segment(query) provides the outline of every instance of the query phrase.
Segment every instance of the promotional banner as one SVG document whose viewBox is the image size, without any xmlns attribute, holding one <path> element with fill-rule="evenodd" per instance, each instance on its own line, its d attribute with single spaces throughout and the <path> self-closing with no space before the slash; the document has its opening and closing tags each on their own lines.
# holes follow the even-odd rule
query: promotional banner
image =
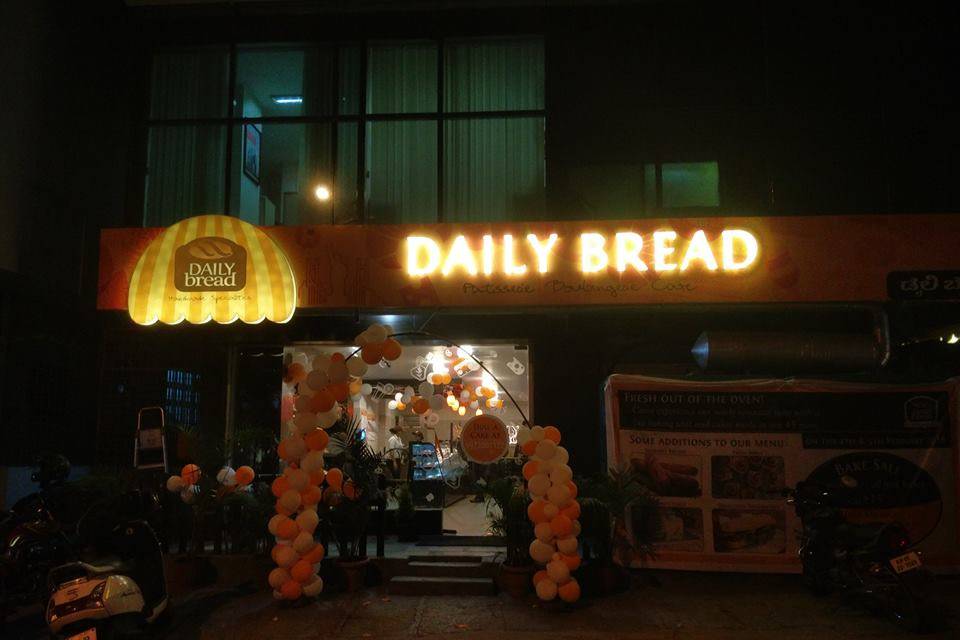
<svg viewBox="0 0 960 640">
<path fill-rule="evenodd" d="M 960 568 L 960 542 L 957 519 L 957 388 L 954 380 L 940 384 L 908 386 L 857 384 L 826 381 L 772 380 L 705 382 L 616 375 L 609 377 L 605 390 L 608 464 L 632 469 L 660 497 L 657 508 L 631 514 L 628 524 L 632 535 L 653 536 L 656 556 L 650 560 L 636 559 L 634 565 L 678 569 L 770 572 L 798 572 L 798 521 L 782 490 L 806 479 L 830 487 L 850 523 L 895 522 L 904 525 L 932 568 Z"/>
<path fill-rule="evenodd" d="M 292 285 L 274 286 L 285 272 L 275 266 L 288 262 L 293 274 L 297 309 L 366 308 L 483 307 L 751 302 L 865 301 L 896 299 L 960 298 L 960 220 L 955 216 L 919 215 L 720 217 L 700 218 L 411 225 L 319 225 L 257 228 L 256 235 L 245 222 L 238 231 L 220 215 L 189 219 L 213 221 L 212 228 L 199 229 L 197 223 L 182 221 L 176 229 L 195 233 L 166 233 L 164 229 L 108 229 L 101 232 L 98 309 L 126 311 L 130 300 L 147 301 L 142 287 L 130 294 L 131 287 L 146 286 L 146 274 L 152 274 L 153 300 L 194 301 L 204 296 L 246 305 L 248 310 L 224 312 L 225 317 L 283 319 Z M 245 289 L 241 291 L 240 274 L 230 270 L 241 248 L 248 250 Z M 165 313 L 161 310 L 159 317 L 208 319 L 208 311 Z M 137 272 L 137 264 L 159 267 Z"/>
</svg>

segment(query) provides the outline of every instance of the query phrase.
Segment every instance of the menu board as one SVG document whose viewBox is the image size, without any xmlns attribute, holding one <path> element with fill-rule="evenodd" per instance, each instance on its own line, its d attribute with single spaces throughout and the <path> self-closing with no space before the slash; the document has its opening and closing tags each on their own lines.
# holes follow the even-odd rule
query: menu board
<svg viewBox="0 0 960 640">
<path fill-rule="evenodd" d="M 931 566 L 960 567 L 957 527 L 956 384 L 952 381 L 934 385 L 903 386 L 856 384 L 825 381 L 771 380 L 707 382 L 615 375 L 606 384 L 607 453 L 610 466 L 628 467 L 659 496 L 659 506 L 628 514 L 630 534 L 654 539 L 654 559 L 635 558 L 633 564 L 661 568 L 790 572 L 801 570 L 797 556 L 799 521 L 783 497 L 783 490 L 807 479 L 829 486 L 850 522 L 898 521 L 906 527 Z"/>
</svg>

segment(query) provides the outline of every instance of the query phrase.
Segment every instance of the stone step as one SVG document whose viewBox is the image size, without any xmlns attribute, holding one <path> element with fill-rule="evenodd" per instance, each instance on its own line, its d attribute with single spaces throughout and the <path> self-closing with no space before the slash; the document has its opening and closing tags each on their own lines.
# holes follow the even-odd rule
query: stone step
<svg viewBox="0 0 960 640">
<path fill-rule="evenodd" d="M 425 577 L 473 577 L 480 578 L 492 576 L 491 569 L 482 562 L 464 561 L 409 561 L 402 571 L 402 575 Z"/>
<path fill-rule="evenodd" d="M 488 596 L 496 595 L 497 590 L 494 580 L 490 578 L 458 577 L 395 576 L 388 582 L 388 594 L 410 596 L 437 595 Z"/>
<path fill-rule="evenodd" d="M 440 563 L 453 562 L 459 562 L 480 563 L 484 562 L 485 558 L 479 555 L 409 555 L 406 559 L 410 562 Z"/>
</svg>

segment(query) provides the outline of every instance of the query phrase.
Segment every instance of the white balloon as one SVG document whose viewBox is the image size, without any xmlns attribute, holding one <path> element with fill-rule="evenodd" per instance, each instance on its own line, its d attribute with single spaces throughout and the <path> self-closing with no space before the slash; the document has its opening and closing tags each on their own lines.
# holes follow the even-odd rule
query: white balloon
<svg viewBox="0 0 960 640">
<path fill-rule="evenodd" d="M 559 585 L 563 585 L 570 580 L 570 573 L 569 568 L 566 563 L 561 560 L 552 560 L 546 565 L 546 569 L 548 576 L 551 580 Z"/>
<path fill-rule="evenodd" d="M 557 464 L 549 473 L 549 475 L 552 483 L 556 485 L 566 485 L 566 483 L 571 481 L 573 476 L 571 468 L 565 464 Z"/>
<path fill-rule="evenodd" d="M 319 518 L 315 510 L 305 510 L 296 517 L 296 523 L 303 532 L 313 534 L 319 522 Z"/>
<path fill-rule="evenodd" d="M 566 555 L 572 555 L 576 553 L 578 548 L 578 542 L 576 536 L 570 536 L 556 540 L 556 545 L 559 552 Z"/>
<path fill-rule="evenodd" d="M 547 490 L 546 494 L 548 502 L 562 508 L 568 504 L 571 498 L 569 489 L 564 485 L 553 485 Z"/>
<path fill-rule="evenodd" d="M 532 559 L 539 564 L 546 564 L 550 562 L 555 552 L 555 547 L 536 538 L 530 545 L 529 549 L 529 553 Z"/>
<path fill-rule="evenodd" d="M 309 597 L 313 597 L 318 595 L 322 592 L 324 584 L 322 579 L 318 575 L 314 575 L 314 579 L 309 582 L 302 587 L 303 594 Z"/>
<path fill-rule="evenodd" d="M 558 591 L 558 585 L 548 578 L 547 579 L 543 579 L 538 582 L 535 587 L 538 598 L 544 601 L 550 601 L 556 598 Z"/>
<path fill-rule="evenodd" d="M 317 426 L 324 429 L 330 428 L 332 426 L 339 420 L 341 413 L 340 405 L 336 404 L 330 410 L 321 414 L 318 414 L 318 422 Z"/>
<path fill-rule="evenodd" d="M 316 544 L 312 534 L 304 531 L 303 531 L 296 536 L 296 537 L 293 541 L 292 546 L 296 552 L 302 555 L 310 551 Z"/>
<path fill-rule="evenodd" d="M 447 405 L 446 400 L 442 395 L 437 394 L 430 396 L 428 401 L 430 408 L 435 411 L 440 411 L 444 409 Z"/>
<path fill-rule="evenodd" d="M 536 525 L 534 529 L 535 537 L 541 541 L 548 544 L 553 541 L 554 537 L 553 531 L 548 522 L 544 522 Z"/>
<path fill-rule="evenodd" d="M 302 436 L 294 434 L 283 439 L 283 447 L 287 455 L 289 460 L 298 460 L 303 456 L 307 449 L 307 446 Z"/>
<path fill-rule="evenodd" d="M 404 404 L 408 404 L 412 401 L 413 394 L 409 394 L 405 393 L 401 395 L 401 400 Z"/>
<path fill-rule="evenodd" d="M 176 493 L 182 491 L 185 485 L 183 480 L 181 476 L 178 475 L 174 475 L 169 477 L 166 483 L 166 487 L 168 491 Z"/>
<path fill-rule="evenodd" d="M 376 343 L 380 343 L 387 339 L 388 336 L 386 327 L 379 324 L 374 324 L 369 327 L 364 332 L 370 341 Z"/>
<path fill-rule="evenodd" d="M 434 392 L 434 385 L 426 381 L 420 383 L 418 387 L 419 395 L 425 398 L 429 398 Z"/>
<path fill-rule="evenodd" d="M 561 446 L 557 446 L 553 459 L 558 465 L 564 465 L 568 464 L 569 460 L 569 453 L 565 447 Z"/>
<path fill-rule="evenodd" d="M 439 423 L 440 418 L 438 414 L 434 413 L 430 413 L 425 416 L 425 421 L 427 425 L 433 426 Z"/>
<path fill-rule="evenodd" d="M 236 486 L 235 470 L 228 466 L 224 466 L 217 474 L 216 478 L 219 483 L 225 486 Z"/>
<path fill-rule="evenodd" d="M 359 357 L 356 356 L 347 361 L 347 368 L 350 375 L 359 378 L 366 374 L 368 370 L 368 365 Z"/>
<path fill-rule="evenodd" d="M 292 360 L 294 362 L 301 363 L 299 364 L 303 365 L 306 369 L 310 361 L 307 356 L 304 352 L 298 352 L 293 355 Z"/>
<path fill-rule="evenodd" d="M 289 573 L 285 568 L 277 567 L 270 572 L 268 578 L 268 584 L 275 589 L 279 590 L 283 584 L 292 579 Z"/>
<path fill-rule="evenodd" d="M 532 476 L 528 482 L 528 489 L 531 495 L 536 496 L 542 496 L 547 493 L 550 487 L 550 481 L 548 476 L 543 473 L 537 473 Z"/>
<path fill-rule="evenodd" d="M 312 359 L 311 365 L 313 370 L 326 372 L 329 366 L 330 362 L 330 356 L 327 354 L 320 354 Z"/>
<path fill-rule="evenodd" d="M 300 468 L 309 474 L 324 468 L 324 457 L 322 451 L 311 451 L 301 458 Z"/>
<path fill-rule="evenodd" d="M 373 390 L 372 386 L 368 383 L 365 383 L 361 385 L 361 394 L 365 396 L 369 396 L 372 392 Z"/>
<path fill-rule="evenodd" d="M 295 512 L 300 507 L 301 501 L 301 494 L 296 490 L 291 488 L 283 493 L 278 500 L 280 506 L 290 512 Z"/>
<path fill-rule="evenodd" d="M 525 425 L 519 427 L 517 433 L 517 438 L 518 444 L 522 446 L 524 444 L 531 439 L 531 429 Z"/>
<path fill-rule="evenodd" d="M 543 440 L 545 436 L 543 427 L 538 425 L 531 428 L 530 432 L 530 436 L 532 440 L 539 442 Z"/>
<path fill-rule="evenodd" d="M 557 445 L 552 440 L 544 439 L 539 441 L 536 447 L 535 454 L 537 457 L 543 460 L 548 460 L 552 459 L 556 452 Z"/>
<path fill-rule="evenodd" d="M 187 504 L 193 504 L 196 499 L 196 495 L 194 491 L 194 485 L 190 485 L 181 490 L 180 496 L 183 502 Z"/>
<path fill-rule="evenodd" d="M 309 483 L 309 474 L 301 469 L 292 469 L 285 473 L 286 476 L 291 489 L 298 493 L 306 488 Z"/>
<path fill-rule="evenodd" d="M 382 390 L 385 395 L 392 395 L 395 390 L 395 386 L 391 383 L 386 383 L 382 385 Z"/>
<path fill-rule="evenodd" d="M 329 382 L 329 378 L 325 370 L 313 370 L 307 376 L 306 381 L 309 387 L 315 392 L 325 387 Z"/>
</svg>

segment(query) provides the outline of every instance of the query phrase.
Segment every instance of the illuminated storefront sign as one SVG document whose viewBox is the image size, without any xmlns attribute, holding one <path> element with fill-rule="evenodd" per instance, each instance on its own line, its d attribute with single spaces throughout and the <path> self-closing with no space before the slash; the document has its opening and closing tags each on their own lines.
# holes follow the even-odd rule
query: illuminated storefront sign
<svg viewBox="0 0 960 640">
<path fill-rule="evenodd" d="M 267 320 L 280 323 L 289 321 L 296 306 L 296 291 L 294 275 L 284 253 L 261 229 L 237 219 L 225 216 L 210 215 L 188 219 L 169 227 L 153 239 L 141 255 L 131 276 L 128 291 L 128 312 L 135 323 L 146 325 L 157 323 L 176 324 L 185 321 L 196 324 L 208 322 L 229 323 L 239 320 L 251 324 Z"/>
<path fill-rule="evenodd" d="M 759 253 L 759 242 L 753 233 L 742 229 L 723 229 L 712 242 L 703 229 L 697 229 L 685 240 L 674 230 L 658 230 L 646 237 L 634 231 L 620 231 L 609 236 L 595 232 L 582 232 L 576 239 L 578 259 L 576 263 L 581 274 L 592 274 L 606 270 L 611 266 L 621 273 L 628 271 L 661 273 L 694 270 L 733 272 L 746 270 L 755 264 Z M 529 232 L 523 240 L 507 233 L 497 237 L 487 234 L 472 242 L 464 235 L 456 235 L 445 247 L 442 242 L 428 236 L 412 235 L 405 239 L 406 272 L 411 276 L 499 275 L 518 276 L 535 273 L 547 274 L 552 271 L 554 253 L 562 242 L 560 236 L 554 232 L 544 236 Z"/>
</svg>

